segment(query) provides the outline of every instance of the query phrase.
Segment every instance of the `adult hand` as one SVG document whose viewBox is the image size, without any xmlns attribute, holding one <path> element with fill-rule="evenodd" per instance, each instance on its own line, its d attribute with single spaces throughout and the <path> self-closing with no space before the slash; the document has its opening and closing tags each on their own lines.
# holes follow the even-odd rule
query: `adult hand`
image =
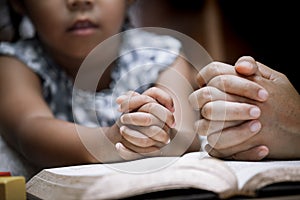
<svg viewBox="0 0 300 200">
<path fill-rule="evenodd" d="M 208 141 L 211 148 L 207 150 L 212 153 L 217 149 L 229 148 L 234 145 L 241 143 L 247 140 L 251 137 L 259 132 L 261 125 L 259 121 L 248 121 L 250 120 L 257 119 L 260 115 L 260 109 L 256 105 L 247 103 L 251 99 L 254 101 L 265 101 L 268 97 L 268 93 L 263 87 L 256 83 L 246 79 L 236 72 L 233 66 L 224 63 L 216 62 L 211 63 L 201 70 L 197 76 L 198 83 L 200 88 L 190 95 L 189 99 L 194 108 L 200 110 L 202 118 L 195 123 L 196 131 L 201 135 L 208 136 Z M 248 155 L 246 159 L 255 160 L 263 158 L 257 156 L 258 151 L 263 151 L 267 155 L 266 148 L 259 146 L 244 153 L 243 156 Z M 257 73 L 258 69 L 257 65 L 253 65 L 250 69 L 246 67 L 245 73 L 249 76 L 252 74 Z"/>
<path fill-rule="evenodd" d="M 208 140 L 209 144 L 206 149 L 213 156 L 225 158 L 230 158 L 242 160 L 259 160 L 268 155 L 269 158 L 295 158 L 299 157 L 299 150 L 297 146 L 299 142 L 299 119 L 300 105 L 299 95 L 286 76 L 269 68 L 250 57 L 242 57 L 235 65 L 236 72 L 232 66 L 221 63 L 216 63 L 203 69 L 199 74 L 198 79 L 201 86 L 207 81 L 207 86 L 200 89 L 190 96 L 190 100 L 194 106 L 200 108 L 204 118 L 198 122 L 198 130 L 205 129 L 199 133 L 208 135 Z M 220 116 L 220 113 L 227 113 Z M 219 120 L 226 121 L 221 123 Z M 268 90 L 268 94 L 264 88 Z M 206 88 L 213 88 L 209 90 Z"/>
</svg>

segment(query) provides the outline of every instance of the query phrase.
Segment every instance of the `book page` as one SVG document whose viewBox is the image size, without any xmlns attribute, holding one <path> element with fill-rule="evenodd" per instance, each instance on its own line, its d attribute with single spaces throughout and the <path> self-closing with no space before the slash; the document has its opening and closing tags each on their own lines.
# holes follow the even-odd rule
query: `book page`
<svg viewBox="0 0 300 200">
<path fill-rule="evenodd" d="M 141 173 L 147 173 L 157 171 L 168 167 L 176 163 L 180 158 L 183 159 L 189 158 L 190 159 L 195 159 L 197 163 L 200 160 L 204 158 L 212 158 L 205 152 L 191 152 L 184 155 L 180 157 L 153 157 L 130 161 L 124 162 L 115 163 L 107 164 L 93 164 L 83 165 L 64 167 L 46 169 L 44 170 L 54 174 L 68 176 L 102 176 L 107 175 L 118 172 L 138 174 Z"/>
<path fill-rule="evenodd" d="M 286 181 L 300 181 L 300 161 L 260 161 L 256 162 L 240 161 L 224 161 L 235 173 L 238 180 L 238 186 L 241 191 L 243 187 L 243 191 L 253 196 L 254 190 L 258 189 L 272 183 Z"/>
<path fill-rule="evenodd" d="M 30 196 L 42 198 L 51 196 L 49 199 L 58 197 L 68 199 L 75 199 L 79 197 L 85 199 L 91 198 L 106 199 L 117 199 L 157 191 L 172 189 L 197 188 L 210 191 L 217 193 L 226 193 L 237 190 L 237 180 L 229 167 L 219 160 L 207 157 L 200 156 L 199 151 L 182 157 L 156 157 L 126 162 L 111 164 L 95 164 L 46 169 L 42 171 L 35 176 L 26 184 L 27 188 L 27 192 Z"/>
<path fill-rule="evenodd" d="M 119 173 L 118 175 L 114 174 L 98 179 L 92 186 L 88 188 L 84 195 L 87 199 L 92 197 L 98 199 L 116 199 L 128 197 L 136 195 L 165 190 L 176 189 L 181 189 L 196 188 L 214 192 L 218 194 L 231 193 L 237 189 L 237 181 L 231 170 L 219 160 L 210 158 L 205 158 L 201 159 L 187 156 L 179 159 L 171 165 L 163 169 L 142 174 Z"/>
</svg>

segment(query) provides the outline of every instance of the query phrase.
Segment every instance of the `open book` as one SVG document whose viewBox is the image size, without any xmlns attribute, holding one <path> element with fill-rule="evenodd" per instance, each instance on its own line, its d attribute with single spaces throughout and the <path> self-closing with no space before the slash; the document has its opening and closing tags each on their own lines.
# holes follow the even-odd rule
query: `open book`
<svg viewBox="0 0 300 200">
<path fill-rule="evenodd" d="M 296 182 L 300 183 L 300 161 L 266 161 L 254 162 L 232 161 L 224 161 L 209 157 L 206 153 L 195 152 L 179 157 L 155 157 L 121 163 L 109 164 L 95 164 L 45 169 L 33 177 L 26 183 L 28 199 L 118 199 L 131 197 L 143 194 L 149 194 L 160 191 L 173 191 L 177 189 L 188 189 L 193 188 L 212 192 L 222 199 L 228 198 L 239 195 L 248 196 L 255 196 L 257 190 L 267 185 L 280 182 Z"/>
</svg>

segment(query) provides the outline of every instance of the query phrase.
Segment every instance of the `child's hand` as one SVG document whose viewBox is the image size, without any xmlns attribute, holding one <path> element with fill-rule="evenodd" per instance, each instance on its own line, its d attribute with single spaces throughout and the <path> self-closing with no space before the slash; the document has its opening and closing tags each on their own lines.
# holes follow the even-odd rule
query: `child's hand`
<svg viewBox="0 0 300 200">
<path fill-rule="evenodd" d="M 134 92 L 130 92 L 117 98 L 117 102 L 120 106 L 119 111 L 124 113 L 120 119 L 122 125 L 120 128 L 120 132 L 124 139 L 122 142 L 116 145 L 117 149 L 122 157 L 127 160 L 137 159 L 141 157 L 148 156 L 160 155 L 160 148 L 169 143 L 170 139 L 169 130 L 174 127 L 175 123 L 173 114 L 174 110 L 172 98 L 165 92 L 157 87 L 153 87 L 141 94 Z"/>
</svg>

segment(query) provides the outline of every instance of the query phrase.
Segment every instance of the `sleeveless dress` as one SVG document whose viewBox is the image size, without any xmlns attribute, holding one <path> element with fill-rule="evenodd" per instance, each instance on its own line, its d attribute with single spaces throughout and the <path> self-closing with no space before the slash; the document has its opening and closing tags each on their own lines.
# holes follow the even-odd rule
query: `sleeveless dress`
<svg viewBox="0 0 300 200">
<path fill-rule="evenodd" d="M 58 66 L 51 59 L 44 51 L 38 39 L 34 38 L 22 40 L 15 43 L 4 42 L 0 43 L 0 55 L 13 56 L 25 64 L 30 69 L 40 77 L 43 92 L 43 96 L 56 118 L 72 122 L 91 127 L 102 126 L 111 126 L 121 114 L 117 112 L 117 105 L 114 100 L 119 96 L 130 90 L 134 90 L 141 93 L 152 85 L 157 79 L 160 72 L 164 70 L 174 62 L 178 55 L 181 49 L 181 45 L 179 41 L 169 36 L 163 35 L 158 35 L 140 30 L 126 31 L 122 36 L 122 42 L 116 64 L 111 73 L 111 82 L 108 89 L 97 92 L 90 92 L 81 90 L 74 87 L 74 83 L 70 77 Z M 20 154 L 9 147 L 0 136 L 0 171 L 9 171 L 14 175 L 20 175 L 25 176 L 27 180 L 40 170 L 36 168 L 25 159 Z"/>
</svg>

